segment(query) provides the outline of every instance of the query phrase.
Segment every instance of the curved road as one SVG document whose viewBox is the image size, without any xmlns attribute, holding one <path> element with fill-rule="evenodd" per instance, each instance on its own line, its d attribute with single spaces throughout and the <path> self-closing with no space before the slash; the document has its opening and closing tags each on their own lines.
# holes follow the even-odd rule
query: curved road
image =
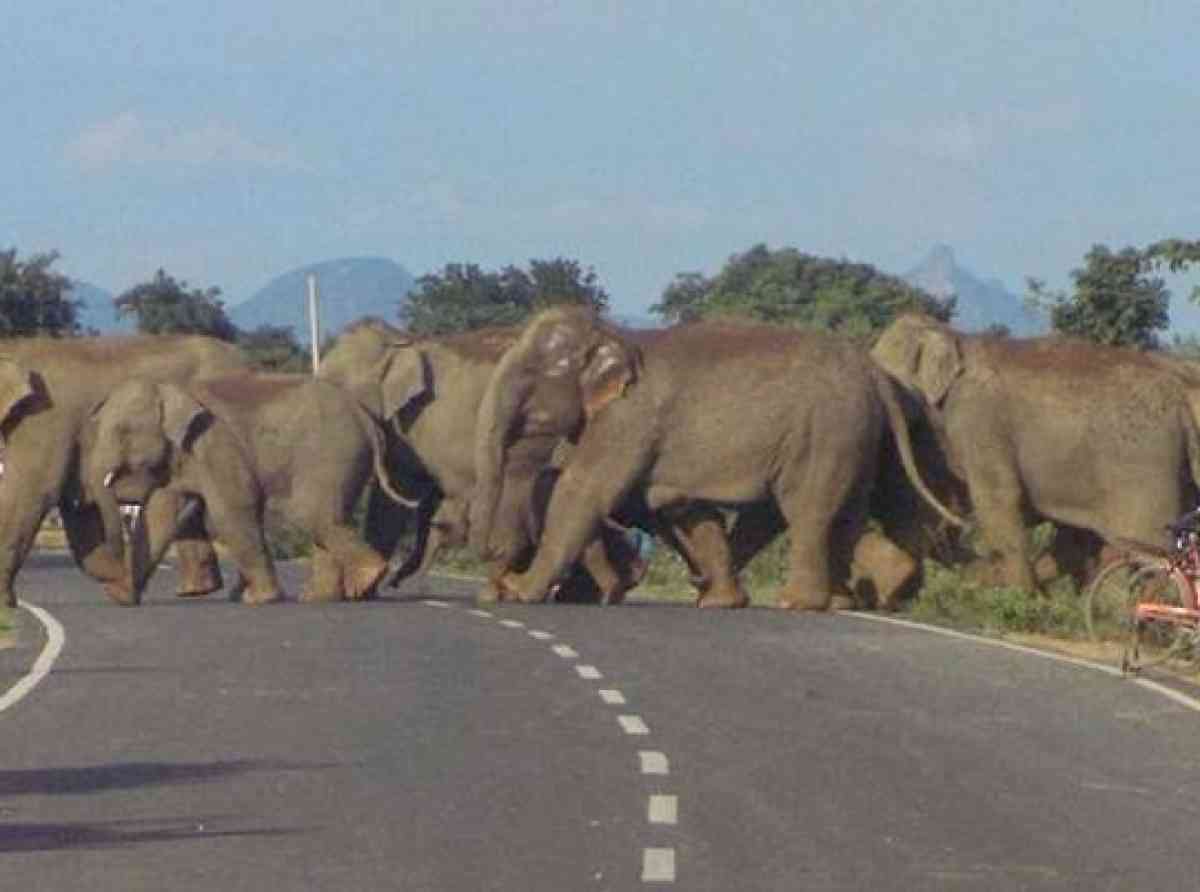
<svg viewBox="0 0 1200 892">
<path fill-rule="evenodd" d="M 7 889 L 103 890 L 634 890 L 662 885 L 691 890 L 908 889 L 1193 889 L 1198 863 L 1191 832 L 1200 813 L 1200 714 L 1153 691 L 1102 673 L 925 631 L 842 616 L 789 615 L 763 609 L 721 614 L 665 606 L 504 608 L 480 616 L 460 583 L 369 604 L 248 609 L 213 598 L 185 603 L 167 595 L 175 580 L 162 572 L 141 610 L 113 607 L 62 558 L 40 556 L 21 575 L 23 597 L 59 618 L 67 641 L 50 674 L 23 700 L 0 714 L 0 865 Z"/>
</svg>

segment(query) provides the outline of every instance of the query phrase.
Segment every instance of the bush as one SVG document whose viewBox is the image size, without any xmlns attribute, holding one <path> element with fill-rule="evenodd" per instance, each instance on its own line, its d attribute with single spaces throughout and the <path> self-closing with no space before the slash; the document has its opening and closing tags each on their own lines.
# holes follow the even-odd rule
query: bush
<svg viewBox="0 0 1200 892">
<path fill-rule="evenodd" d="M 1071 580 L 1064 578 L 1053 583 L 1045 594 L 1032 593 L 1010 586 L 987 586 L 967 579 L 962 572 L 931 561 L 925 561 L 925 583 L 907 609 L 911 617 L 921 621 L 992 634 L 1011 632 L 1048 634 L 1064 637 L 1077 637 L 1083 634 L 1085 626 L 1080 598 Z"/>
</svg>

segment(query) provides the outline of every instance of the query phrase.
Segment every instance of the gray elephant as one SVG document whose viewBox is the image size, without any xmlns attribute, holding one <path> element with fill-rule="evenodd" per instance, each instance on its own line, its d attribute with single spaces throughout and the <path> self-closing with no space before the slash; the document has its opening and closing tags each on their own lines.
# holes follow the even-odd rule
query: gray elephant
<svg viewBox="0 0 1200 892">
<path fill-rule="evenodd" d="M 1189 397 L 1198 391 L 1184 373 L 1145 353 L 1056 338 L 1014 339 L 962 334 L 928 317 L 909 315 L 897 319 L 878 339 L 871 356 L 919 401 L 951 473 L 966 490 L 990 559 L 997 563 L 998 580 L 1032 590 L 1037 586 L 1026 528 L 1041 519 L 1096 533 L 1102 540 L 1129 539 L 1166 546 L 1164 526 L 1194 504 L 1196 482 L 1200 477 L 1200 437 Z"/>
<path fill-rule="evenodd" d="M 520 334 L 520 328 L 492 328 L 438 337 L 416 338 L 378 320 L 364 320 L 344 331 L 322 362 L 318 377 L 347 391 L 388 432 L 389 464 L 394 479 L 404 484 L 405 494 L 423 501 L 417 513 L 417 547 L 399 569 L 396 581 L 425 572 L 442 546 L 466 540 L 466 510 L 475 486 L 474 448 L 477 412 L 498 361 Z M 531 549 L 529 507 L 540 471 L 551 462 L 559 434 L 525 437 L 514 453 L 514 471 L 498 515 L 491 578 L 528 558 Z M 606 536 L 589 547 L 584 559 L 607 599 L 618 600 L 639 577 L 629 549 L 618 537 Z M 367 540 L 382 554 L 392 554 L 407 524 L 407 513 L 378 493 L 372 493 L 367 514 Z M 489 582 L 482 597 L 493 590 Z"/>
<path fill-rule="evenodd" d="M 243 602 L 260 605 L 283 597 L 264 537 L 264 514 L 269 508 L 311 534 L 316 548 L 304 600 L 360 599 L 369 596 L 388 566 L 385 558 L 364 543 L 352 526 L 351 514 L 373 475 L 394 498 L 403 499 L 390 488 L 383 465 L 384 436 L 372 419 L 336 387 L 305 376 L 243 372 L 191 382 L 186 389 L 171 383 L 134 377 L 115 388 L 95 411 L 84 434 L 83 475 L 87 490 L 108 492 L 122 503 L 147 504 L 144 519 L 148 535 L 146 551 L 135 563 L 135 592 L 139 594 L 175 535 L 174 523 L 189 498 L 200 500 L 207 532 L 227 546 L 242 578 Z"/>
<path fill-rule="evenodd" d="M 238 348 L 207 337 L 137 336 L 69 339 L 32 338 L 0 341 L 0 429 L 5 445 L 5 467 L 0 484 L 0 595 L 10 607 L 17 603 L 13 583 L 48 510 L 58 506 L 74 559 L 87 574 L 105 583 L 106 593 L 122 604 L 132 603 L 133 594 L 128 581 L 122 525 L 115 501 L 103 495 L 94 503 L 83 500 L 78 481 L 78 439 L 92 409 L 119 381 L 132 374 L 182 382 L 203 374 L 213 374 L 245 366 Z M 215 555 L 195 525 L 184 530 L 180 550 L 181 594 L 203 593 L 222 586 Z"/>
<path fill-rule="evenodd" d="M 633 337 L 581 311 L 556 309 L 537 315 L 499 365 L 480 411 L 476 502 L 472 505 L 471 536 L 486 544 L 489 524 L 503 486 L 514 433 L 580 429 L 576 451 L 549 499 L 545 532 L 529 570 L 501 578 L 502 589 L 520 600 L 540 602 L 604 519 L 633 495 L 652 513 L 689 512 L 703 505 L 749 506 L 766 501 L 776 506 L 791 533 L 789 578 L 777 601 L 783 607 L 825 609 L 847 577 L 851 553 L 862 529 L 882 436 L 892 426 L 915 484 L 936 504 L 919 479 L 893 385 L 854 344 L 821 333 L 747 324 L 697 323 Z M 942 506 L 948 519 L 963 522 Z"/>
</svg>

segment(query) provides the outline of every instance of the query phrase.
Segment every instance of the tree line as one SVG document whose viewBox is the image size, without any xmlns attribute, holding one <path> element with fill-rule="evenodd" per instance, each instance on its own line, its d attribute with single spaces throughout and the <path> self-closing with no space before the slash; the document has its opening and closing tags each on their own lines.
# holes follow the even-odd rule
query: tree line
<svg viewBox="0 0 1200 892">
<path fill-rule="evenodd" d="M 919 311 L 953 322 L 955 297 L 939 298 L 867 264 L 806 254 L 790 246 L 775 250 L 761 243 L 731 257 L 713 277 L 696 272 L 678 273 L 650 310 L 668 324 L 729 317 L 829 330 L 868 342 L 902 312 Z M 1168 239 L 1140 248 L 1129 247 L 1116 251 L 1100 244 L 1093 247 L 1073 272 L 1069 290 L 1050 291 L 1040 279 L 1027 279 L 1026 302 L 1047 314 L 1053 331 L 1111 345 L 1157 350 L 1169 325 L 1169 293 L 1162 274 L 1184 272 L 1200 261 L 1200 241 Z M 574 259 L 561 257 L 488 271 L 473 263 L 451 263 L 421 278 L 407 298 L 397 297 L 395 322 L 416 335 L 434 335 L 495 325 L 518 324 L 545 307 L 565 303 L 584 305 L 604 315 L 610 311 L 609 296 L 593 269 Z M 118 316 L 134 319 L 142 333 L 199 333 L 240 344 L 261 368 L 299 372 L 309 367 L 309 356 L 289 326 L 264 326 L 242 332 L 229 319 L 218 287 L 196 288 L 160 269 L 151 279 L 132 287 L 113 299 Z M 53 269 L 60 255 L 53 251 L 20 258 L 15 248 L 0 252 L 0 337 L 71 337 L 86 334 L 77 319 L 81 302 L 71 298 L 71 280 Z M 1174 346 L 1200 353 L 1200 340 L 1192 338 Z M 1200 304 L 1199 287 L 1189 297 Z"/>
</svg>

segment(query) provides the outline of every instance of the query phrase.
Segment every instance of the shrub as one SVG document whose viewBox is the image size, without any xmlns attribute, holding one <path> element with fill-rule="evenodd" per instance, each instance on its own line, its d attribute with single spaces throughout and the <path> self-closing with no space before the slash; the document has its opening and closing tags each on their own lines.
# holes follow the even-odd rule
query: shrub
<svg viewBox="0 0 1200 892">
<path fill-rule="evenodd" d="M 1054 582 L 1045 594 L 1031 593 L 1012 586 L 987 586 L 967 579 L 962 572 L 931 561 L 925 561 L 925 583 L 907 610 L 913 618 L 926 622 L 995 634 L 1008 632 L 1039 633 L 1073 637 L 1083 634 L 1084 622 L 1080 599 L 1073 583 L 1065 578 Z"/>
</svg>

